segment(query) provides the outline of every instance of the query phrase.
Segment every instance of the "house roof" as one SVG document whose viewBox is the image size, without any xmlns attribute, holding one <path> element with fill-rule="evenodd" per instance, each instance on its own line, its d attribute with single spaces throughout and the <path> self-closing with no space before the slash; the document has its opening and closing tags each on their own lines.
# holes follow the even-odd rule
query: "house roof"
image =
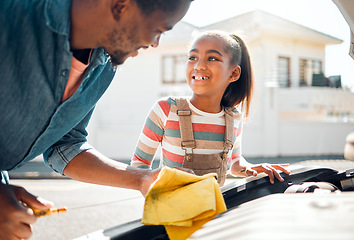
<svg viewBox="0 0 354 240">
<path fill-rule="evenodd" d="M 261 10 L 256 10 L 221 21 L 202 27 L 197 27 L 191 24 L 181 21 L 174 27 L 173 31 L 169 32 L 162 38 L 165 43 L 170 43 L 178 41 L 190 41 L 194 31 L 219 30 L 237 34 L 248 39 L 257 38 L 260 34 L 286 37 L 294 39 L 299 39 L 305 41 L 309 41 L 326 45 L 339 44 L 343 42 L 342 40 L 329 35 L 279 17 Z"/>
<path fill-rule="evenodd" d="M 278 36 L 276 35 L 286 36 L 290 38 L 300 39 L 306 41 L 320 42 L 326 45 L 339 44 L 343 42 L 342 40 L 329 35 L 304 26 L 274 15 L 261 10 L 255 10 L 250 12 L 240 15 L 206 26 L 201 29 L 206 30 L 220 30 L 235 33 L 241 32 L 242 35 L 251 38 L 254 36 L 257 31 L 263 34 L 273 35 Z"/>
<path fill-rule="evenodd" d="M 176 43 L 176 41 L 183 41 L 183 42 L 192 40 L 191 39 L 191 37 L 194 31 L 201 29 L 199 28 L 186 22 L 180 21 L 174 27 L 172 31 L 169 31 L 165 33 L 161 40 L 161 42 L 168 43 Z"/>
</svg>

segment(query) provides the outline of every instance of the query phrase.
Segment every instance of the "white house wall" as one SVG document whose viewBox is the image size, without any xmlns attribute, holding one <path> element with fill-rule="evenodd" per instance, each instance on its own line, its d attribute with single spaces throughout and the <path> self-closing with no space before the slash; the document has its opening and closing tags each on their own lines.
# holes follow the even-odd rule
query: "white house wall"
<svg viewBox="0 0 354 240">
<path fill-rule="evenodd" d="M 279 132 L 281 141 L 279 141 L 279 150 L 283 156 L 316 155 L 320 155 L 343 154 L 344 151 L 345 139 L 349 132 L 354 130 L 354 123 L 346 123 L 313 121 L 279 120 Z"/>
<path fill-rule="evenodd" d="M 138 138 L 139 134 L 149 110 L 159 94 L 160 80 L 160 59 L 158 55 L 152 54 L 143 54 L 139 57 L 128 60 L 123 66 L 119 68 L 111 85 L 105 94 L 99 102 L 93 116 L 94 126 L 89 131 L 89 139 L 91 144 L 96 148 L 108 156 L 119 159 L 129 159 L 134 151 L 136 142 Z"/>
</svg>

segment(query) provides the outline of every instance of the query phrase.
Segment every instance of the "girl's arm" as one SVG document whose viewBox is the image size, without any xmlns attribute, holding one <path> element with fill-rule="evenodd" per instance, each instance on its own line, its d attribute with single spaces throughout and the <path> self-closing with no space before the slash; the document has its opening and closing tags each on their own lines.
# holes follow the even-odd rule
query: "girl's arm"
<svg viewBox="0 0 354 240">
<path fill-rule="evenodd" d="M 262 172 L 266 173 L 269 177 L 272 184 L 274 183 L 274 178 L 276 178 L 280 181 L 285 181 L 278 172 L 278 170 L 282 171 L 288 174 L 291 172 L 285 168 L 289 166 L 289 164 L 272 164 L 264 163 L 255 165 L 248 162 L 242 157 L 241 152 L 241 146 L 242 130 L 243 126 L 241 121 L 238 126 L 235 126 L 235 130 L 236 138 L 232 154 L 232 159 L 230 163 L 231 167 L 230 166 L 230 171 L 232 175 L 242 177 L 252 176 L 256 176 Z"/>
</svg>

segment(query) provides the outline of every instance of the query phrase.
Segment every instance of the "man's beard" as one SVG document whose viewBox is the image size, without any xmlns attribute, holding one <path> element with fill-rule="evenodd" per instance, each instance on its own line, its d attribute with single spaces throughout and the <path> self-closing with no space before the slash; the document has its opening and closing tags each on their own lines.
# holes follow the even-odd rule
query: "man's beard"
<svg viewBox="0 0 354 240">
<path fill-rule="evenodd" d="M 109 53 L 110 59 L 110 61 L 113 67 L 116 67 L 122 64 L 123 64 L 127 57 L 128 54 L 129 56 L 129 53 L 117 50 L 118 51 L 116 51 L 112 54 Z"/>
<path fill-rule="evenodd" d="M 132 53 L 131 52 L 123 51 L 135 45 L 137 45 L 135 41 L 134 40 L 134 34 L 132 31 L 128 31 L 128 29 L 122 29 L 122 30 L 119 35 L 117 31 L 113 31 L 107 38 L 107 45 L 112 47 L 107 48 L 106 50 L 110 56 L 110 63 L 111 61 L 113 67 L 117 67 L 119 65 L 123 64 L 128 57 L 128 55 Z M 115 49 L 115 45 L 118 43 L 121 43 L 120 49 Z M 110 50 L 112 51 L 107 51 Z"/>
</svg>

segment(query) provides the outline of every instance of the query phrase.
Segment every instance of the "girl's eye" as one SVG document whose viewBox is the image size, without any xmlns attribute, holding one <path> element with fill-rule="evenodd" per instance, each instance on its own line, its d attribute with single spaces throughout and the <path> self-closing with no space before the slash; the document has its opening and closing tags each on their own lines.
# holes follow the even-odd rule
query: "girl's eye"
<svg viewBox="0 0 354 240">
<path fill-rule="evenodd" d="M 219 61 L 219 59 L 215 57 L 209 57 L 208 60 L 211 61 Z"/>
<path fill-rule="evenodd" d="M 187 59 L 190 60 L 196 60 L 196 57 L 192 56 L 191 56 Z"/>
</svg>

